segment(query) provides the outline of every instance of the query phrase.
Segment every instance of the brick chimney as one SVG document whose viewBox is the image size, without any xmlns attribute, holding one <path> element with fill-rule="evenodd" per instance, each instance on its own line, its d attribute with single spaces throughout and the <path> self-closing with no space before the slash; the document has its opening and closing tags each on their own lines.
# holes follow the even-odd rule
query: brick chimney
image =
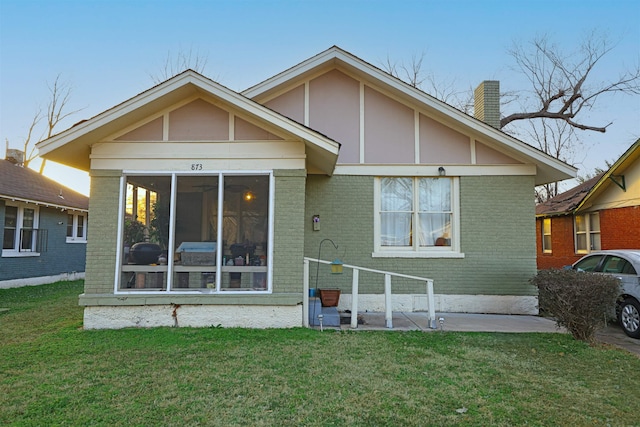
<svg viewBox="0 0 640 427">
<path fill-rule="evenodd" d="M 495 128 L 500 129 L 500 96 L 499 81 L 495 80 L 485 80 L 474 90 L 474 116 L 480 120 Z"/>
</svg>

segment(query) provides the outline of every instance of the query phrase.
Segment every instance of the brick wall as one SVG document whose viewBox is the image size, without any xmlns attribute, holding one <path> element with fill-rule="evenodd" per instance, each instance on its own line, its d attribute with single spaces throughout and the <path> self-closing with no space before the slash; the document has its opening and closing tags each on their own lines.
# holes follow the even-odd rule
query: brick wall
<svg viewBox="0 0 640 427">
<path fill-rule="evenodd" d="M 640 249 L 640 206 L 619 208 L 599 211 L 600 219 L 601 249 Z M 542 253 L 541 234 L 542 219 L 536 219 L 537 265 L 538 269 L 559 268 L 572 264 L 581 258 L 584 254 L 575 254 L 573 215 L 552 217 L 551 227 L 552 253 Z"/>
<path fill-rule="evenodd" d="M 275 187 L 273 269 L 273 293 L 279 293 L 302 292 L 304 234 L 303 229 L 304 215 L 306 170 L 274 170 Z"/>
<path fill-rule="evenodd" d="M 474 90 L 474 116 L 478 119 L 498 129 L 500 128 L 500 104 L 499 81 L 489 80 L 491 81 L 484 81 Z"/>
<path fill-rule="evenodd" d="M 640 249 L 640 206 L 621 208 L 604 210 L 600 212 L 601 236 L 601 242 L 603 249 Z"/>
<path fill-rule="evenodd" d="M 349 264 L 431 278 L 435 280 L 436 293 L 514 295 L 532 295 L 536 292 L 527 282 L 535 273 L 535 227 L 533 222 L 534 204 L 531 195 L 533 177 L 461 177 L 460 182 L 460 197 L 461 249 L 466 257 L 462 259 L 430 258 L 425 259 L 389 258 L 373 258 L 374 178 L 365 176 L 339 176 L 327 177 L 310 175 L 307 180 L 305 224 L 305 256 L 317 258 L 320 241 L 329 237 L 340 247 L 336 251 L 328 241 L 322 247 L 321 259 L 330 260 L 336 255 Z M 320 266 L 319 287 L 337 287 L 351 291 L 351 274 L 330 275 L 327 266 Z M 360 277 L 360 293 L 383 293 L 383 276 L 363 272 Z M 424 293 L 424 284 L 414 281 L 393 279 L 393 293 Z M 320 215 L 320 231 L 312 231 L 312 215 Z M 315 287 L 316 264 L 312 262 L 310 287 Z"/>
<path fill-rule="evenodd" d="M 87 251 L 87 261 L 85 281 L 85 294 L 92 294 L 113 293 L 116 256 L 117 234 L 117 223 L 119 202 L 120 177 L 122 172 L 103 170 L 98 171 L 92 170 L 91 175 L 91 194 L 89 210 L 89 221 Z"/>
<path fill-rule="evenodd" d="M 561 268 L 574 263 L 584 255 L 575 253 L 573 218 L 572 214 L 565 216 L 551 217 L 551 253 L 542 253 L 542 232 L 541 228 L 542 224 L 542 218 L 536 219 L 537 264 L 537 269 Z"/>
</svg>

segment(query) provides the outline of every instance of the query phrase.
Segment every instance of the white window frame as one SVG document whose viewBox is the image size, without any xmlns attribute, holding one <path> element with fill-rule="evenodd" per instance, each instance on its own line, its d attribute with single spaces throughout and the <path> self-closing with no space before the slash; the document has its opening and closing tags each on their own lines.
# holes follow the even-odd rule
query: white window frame
<svg viewBox="0 0 640 427">
<path fill-rule="evenodd" d="M 381 222 L 380 218 L 381 200 L 381 180 L 384 178 L 412 178 L 414 181 L 414 197 L 413 218 L 412 223 L 417 225 L 418 206 L 415 202 L 416 198 L 417 181 L 422 178 L 429 178 L 432 176 L 381 176 L 375 178 L 374 193 L 374 250 L 371 257 L 386 258 L 464 258 L 464 254 L 460 250 L 460 202 L 459 177 L 447 177 L 442 179 L 451 179 L 451 210 L 452 214 L 451 227 L 451 246 L 435 246 L 423 247 L 419 246 L 418 239 L 413 239 L 413 247 L 389 247 L 381 245 Z"/>
<path fill-rule="evenodd" d="M 37 231 L 39 227 L 39 206 L 31 204 L 12 202 L 5 202 L 5 209 L 9 206 L 17 208 L 16 228 L 16 232 L 14 236 L 14 247 L 11 249 L 2 249 L 2 257 L 31 257 L 40 256 L 40 253 L 36 251 L 37 245 L 37 234 L 35 231 L 32 236 L 31 249 L 29 250 L 20 250 L 20 231 L 23 227 L 22 226 L 24 219 L 24 209 L 30 209 L 34 210 L 34 223 L 32 229 Z M 3 231 L 4 229 L 4 223 L 3 225 Z"/>
<path fill-rule="evenodd" d="M 72 231 L 72 236 L 66 236 L 66 243 L 87 243 L 87 228 L 88 222 L 86 213 L 71 211 L 67 214 L 73 216 Z M 80 223 L 82 220 L 82 235 L 78 235 L 78 226 Z"/>
<path fill-rule="evenodd" d="M 252 291 L 248 290 L 236 291 L 231 289 L 219 290 L 222 273 L 222 251 L 216 251 L 216 260 L 215 271 L 217 280 L 215 289 L 208 289 L 184 291 L 180 288 L 176 288 L 173 279 L 174 266 L 172 261 L 169 261 L 167 266 L 160 266 L 167 275 L 167 290 L 137 290 L 133 291 L 121 288 L 120 280 L 122 267 L 123 227 L 126 208 L 126 190 L 128 176 L 167 176 L 171 178 L 171 201 L 169 233 L 169 246 L 173 248 L 175 235 L 175 224 L 176 208 L 175 203 L 177 192 L 177 181 L 179 177 L 198 175 L 216 176 L 221 183 L 224 177 L 261 175 L 269 178 L 267 258 L 273 260 L 275 197 L 275 178 L 272 170 L 223 171 L 215 170 L 204 170 L 199 173 L 156 171 L 135 171 L 124 171 L 121 177 L 119 197 L 118 238 L 116 257 L 114 288 L 114 294 L 125 294 L 184 295 L 207 294 L 230 295 L 268 295 L 273 293 L 273 262 L 268 261 L 266 274 L 267 286 L 266 290 Z M 218 232 L 217 241 L 222 241 L 223 216 L 221 209 L 218 214 Z M 223 196 L 222 185 L 218 191 L 218 205 L 223 206 Z"/>
<path fill-rule="evenodd" d="M 599 215 L 598 211 L 593 213 L 588 213 L 574 216 L 574 246 L 576 254 L 587 254 L 601 249 L 601 244 L 597 247 L 592 247 L 591 243 L 592 241 L 592 237 L 596 235 L 600 236 L 600 227 L 596 230 L 591 230 L 591 216 L 598 216 L 598 225 L 599 223 Z M 589 247 L 584 249 L 578 247 L 578 235 L 585 235 L 586 239 L 586 242 Z M 579 232 L 577 228 L 577 221 L 576 221 L 578 217 L 582 217 L 584 221 L 585 226 L 585 230 Z"/>
<path fill-rule="evenodd" d="M 543 218 L 541 224 L 541 245 L 543 253 L 552 253 L 552 243 L 551 239 L 552 233 L 552 222 L 551 218 Z M 548 236 L 549 242 L 549 247 L 546 247 L 544 238 Z M 546 230 L 545 224 L 548 224 L 548 230 Z"/>
</svg>

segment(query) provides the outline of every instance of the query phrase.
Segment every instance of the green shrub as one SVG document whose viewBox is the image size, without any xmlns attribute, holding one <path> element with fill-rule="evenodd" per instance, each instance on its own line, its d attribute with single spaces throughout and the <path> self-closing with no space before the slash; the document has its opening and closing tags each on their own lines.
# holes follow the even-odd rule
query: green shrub
<svg viewBox="0 0 640 427">
<path fill-rule="evenodd" d="M 558 326 L 564 327 L 572 334 L 575 339 L 593 343 L 596 330 L 606 322 L 606 318 L 614 312 L 616 300 L 620 294 L 620 285 L 619 280 L 612 276 L 571 270 L 562 270 L 553 269 L 540 271 L 531 281 L 539 290 L 539 309 L 554 317 Z"/>
</svg>

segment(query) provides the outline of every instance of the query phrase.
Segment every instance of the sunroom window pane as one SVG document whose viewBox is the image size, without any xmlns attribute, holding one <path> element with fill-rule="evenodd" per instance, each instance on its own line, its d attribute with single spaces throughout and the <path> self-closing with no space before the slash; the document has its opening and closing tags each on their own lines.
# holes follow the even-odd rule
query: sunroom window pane
<svg viewBox="0 0 640 427">
<path fill-rule="evenodd" d="M 123 251 L 120 284 L 120 289 L 161 290 L 167 290 L 167 268 L 165 261 L 168 255 L 170 202 L 171 194 L 171 176 L 128 176 L 125 198 L 125 215 L 123 227 Z M 155 194 L 154 204 L 150 196 Z M 83 217 L 79 216 L 77 221 L 83 221 Z"/>
<path fill-rule="evenodd" d="M 177 181 L 175 239 L 175 258 L 173 288 L 184 289 L 215 288 L 215 281 L 217 242 L 218 176 L 178 176 Z"/>
<path fill-rule="evenodd" d="M 267 257 L 267 247 L 269 226 L 269 176 L 239 176 L 229 175 L 224 177 L 223 216 L 223 257 L 225 264 L 222 269 L 223 273 L 221 283 L 221 290 L 267 290 L 267 268 L 269 261 Z"/>
</svg>

